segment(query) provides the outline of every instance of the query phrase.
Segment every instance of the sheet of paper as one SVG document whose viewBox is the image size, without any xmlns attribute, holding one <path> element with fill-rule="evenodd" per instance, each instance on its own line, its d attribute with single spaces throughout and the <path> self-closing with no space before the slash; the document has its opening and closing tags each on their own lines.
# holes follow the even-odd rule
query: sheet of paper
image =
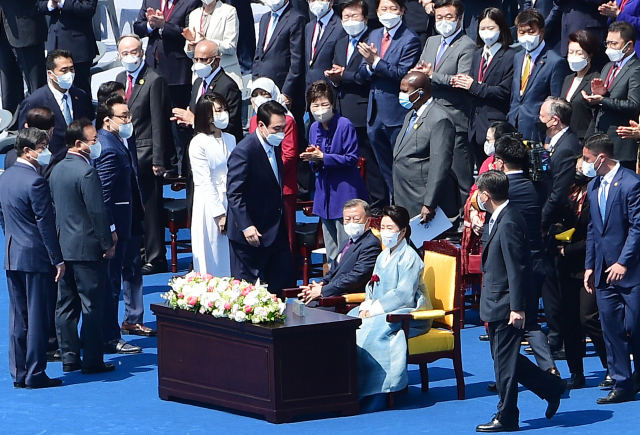
<svg viewBox="0 0 640 435">
<path fill-rule="evenodd" d="M 429 222 L 422 224 L 420 222 L 420 215 L 415 216 L 410 220 L 411 234 L 411 239 L 415 246 L 421 247 L 423 242 L 432 240 L 452 227 L 452 224 L 440 207 L 438 207 L 434 218 Z"/>
</svg>

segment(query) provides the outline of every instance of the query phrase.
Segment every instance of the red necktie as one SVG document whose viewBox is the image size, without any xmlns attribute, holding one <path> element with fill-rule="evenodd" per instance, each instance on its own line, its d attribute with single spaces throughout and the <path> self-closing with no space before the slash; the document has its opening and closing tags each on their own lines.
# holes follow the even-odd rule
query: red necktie
<svg viewBox="0 0 640 435">
<path fill-rule="evenodd" d="M 385 34 L 383 38 L 381 43 L 380 58 L 383 58 L 386 52 L 390 45 L 391 39 L 390 41 L 390 36 L 389 32 L 385 32 Z"/>
<path fill-rule="evenodd" d="M 615 78 L 618 71 L 619 67 L 614 64 L 611 68 L 607 76 L 605 83 L 606 88 L 609 89 L 613 82 Z"/>
<path fill-rule="evenodd" d="M 130 98 L 132 92 L 133 82 L 133 78 L 131 74 L 128 74 L 127 77 L 127 82 L 126 97 L 126 101 L 128 102 Z"/>
</svg>

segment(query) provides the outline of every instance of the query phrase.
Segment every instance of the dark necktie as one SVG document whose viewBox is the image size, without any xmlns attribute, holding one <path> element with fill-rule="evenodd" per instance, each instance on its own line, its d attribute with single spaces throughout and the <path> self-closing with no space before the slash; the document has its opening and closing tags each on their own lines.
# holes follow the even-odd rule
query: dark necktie
<svg viewBox="0 0 640 435">
<path fill-rule="evenodd" d="M 351 237 L 341 252 L 339 259 L 340 257 L 340 259 L 338 263 L 341 263 L 343 260 L 346 253 L 350 247 L 353 243 L 351 239 Z"/>
</svg>

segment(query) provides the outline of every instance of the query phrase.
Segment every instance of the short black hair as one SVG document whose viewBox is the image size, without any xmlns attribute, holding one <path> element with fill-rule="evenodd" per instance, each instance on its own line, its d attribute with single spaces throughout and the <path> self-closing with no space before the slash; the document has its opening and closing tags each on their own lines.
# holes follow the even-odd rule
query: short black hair
<svg viewBox="0 0 640 435">
<path fill-rule="evenodd" d="M 369 10 L 369 6 L 367 2 L 363 0 L 344 0 L 343 4 L 341 6 L 341 14 L 344 9 L 349 8 L 360 8 L 362 12 L 362 14 L 364 18 L 368 18 Z"/>
<path fill-rule="evenodd" d="M 32 127 L 28 127 L 30 128 L 25 128 L 19 131 L 15 139 L 14 148 L 18 157 L 20 157 L 24 154 L 23 149 L 27 147 L 35 151 L 37 144 L 43 141 L 48 141 L 48 137 L 47 132 L 38 128 Z"/>
<path fill-rule="evenodd" d="M 405 8 L 405 5 L 406 1 L 404 0 L 389 0 L 395 3 L 401 8 Z M 381 0 L 376 0 L 376 8 L 380 6 L 379 5 Z"/>
<path fill-rule="evenodd" d="M 625 21 L 615 21 L 608 27 L 608 32 L 615 32 L 620 33 L 620 37 L 627 43 L 631 40 L 635 44 L 636 38 L 636 31 L 634 27 L 629 23 Z"/>
<path fill-rule="evenodd" d="M 86 118 L 82 118 L 74 121 L 67 127 L 65 134 L 65 143 L 67 148 L 71 148 L 75 146 L 75 142 L 79 140 L 82 141 L 86 141 L 87 139 L 85 135 L 84 130 L 86 127 L 93 126 L 92 122 Z"/>
<path fill-rule="evenodd" d="M 497 141 L 500 137 L 508 135 L 513 135 L 518 133 L 518 130 L 512 125 L 508 122 L 504 121 L 495 121 L 488 127 L 494 130 L 494 140 Z"/>
<path fill-rule="evenodd" d="M 411 228 L 409 225 L 410 220 L 410 216 L 406 208 L 400 206 L 394 205 L 390 205 L 383 208 L 383 217 L 385 216 L 389 217 L 399 228 L 401 232 L 404 229 L 406 229 L 405 238 L 408 242 L 410 239 L 411 232 Z"/>
<path fill-rule="evenodd" d="M 505 15 L 501 9 L 493 7 L 489 7 L 484 9 L 478 19 L 478 26 L 483 19 L 487 18 L 493 21 L 498 25 L 500 36 L 498 41 L 505 47 L 507 47 L 513 44 L 513 36 L 509 25 Z M 477 47 L 484 47 L 484 41 L 480 37 L 478 29 L 477 42 Z"/>
<path fill-rule="evenodd" d="M 261 121 L 267 128 L 270 124 L 272 115 L 279 115 L 286 116 L 287 110 L 279 103 L 273 100 L 266 102 L 259 107 L 257 113 L 257 121 L 260 122 Z"/>
<path fill-rule="evenodd" d="M 502 160 L 511 169 L 516 170 L 521 169 L 523 170 L 527 168 L 528 164 L 528 158 L 527 149 L 523 142 L 508 135 L 505 135 L 496 140 L 495 145 L 495 158 Z"/>
<path fill-rule="evenodd" d="M 112 93 L 105 98 L 99 105 L 97 110 L 96 121 L 96 129 L 100 130 L 103 126 L 103 121 L 105 117 L 113 117 L 114 113 L 113 106 L 117 104 L 126 104 L 125 100 L 120 94 Z"/>
<path fill-rule="evenodd" d="M 549 107 L 548 114 L 551 116 L 558 116 L 561 123 L 565 126 L 569 126 L 571 122 L 572 114 L 572 106 L 568 101 L 561 97 L 548 96 L 545 101 L 550 101 L 551 103 Z"/>
<path fill-rule="evenodd" d="M 26 122 L 29 127 L 34 127 L 43 130 L 47 131 L 55 126 L 55 114 L 50 108 L 46 107 L 34 107 L 27 112 L 26 118 Z"/>
<path fill-rule="evenodd" d="M 73 56 L 71 51 L 64 49 L 55 49 L 47 54 L 46 59 L 46 69 L 53 71 L 56 66 L 56 60 L 60 58 L 65 58 L 73 60 Z"/>
<path fill-rule="evenodd" d="M 194 134 L 204 133 L 205 134 L 211 134 L 211 126 L 214 120 L 214 103 L 217 103 L 227 111 L 227 103 L 224 97 L 220 93 L 214 92 L 212 93 L 203 95 L 198 101 L 196 105 L 194 117 Z"/>
<path fill-rule="evenodd" d="M 495 170 L 490 170 L 478 176 L 476 183 L 478 190 L 488 192 L 495 201 L 503 201 L 508 199 L 509 187 L 509 181 L 507 176 L 504 172 Z"/>
<path fill-rule="evenodd" d="M 525 10 L 521 12 L 516 16 L 515 23 L 516 27 L 527 25 L 531 26 L 535 26 L 541 29 L 545 29 L 545 19 L 542 15 L 538 10 L 534 8 L 530 8 Z"/>
<path fill-rule="evenodd" d="M 463 15 L 464 11 L 464 3 L 460 0 L 434 0 L 433 5 L 434 11 L 439 8 L 449 6 L 454 6 L 456 10 L 456 14 L 459 18 Z"/>
<path fill-rule="evenodd" d="M 614 158 L 614 146 L 613 142 L 608 135 L 599 133 L 591 136 L 585 139 L 583 147 L 588 150 L 595 155 L 599 154 L 604 153 L 606 157 L 611 159 Z"/>
<path fill-rule="evenodd" d="M 600 40 L 592 33 L 582 29 L 574 32 L 569 35 L 568 40 L 570 42 L 574 42 L 579 44 L 582 50 L 584 50 L 591 58 L 593 60 L 600 50 L 601 44 Z"/>
<path fill-rule="evenodd" d="M 97 96 L 98 104 L 101 104 L 108 97 L 112 94 L 114 94 L 120 91 L 125 91 L 125 85 L 119 82 L 115 81 L 107 81 L 100 86 L 97 92 Z"/>
</svg>

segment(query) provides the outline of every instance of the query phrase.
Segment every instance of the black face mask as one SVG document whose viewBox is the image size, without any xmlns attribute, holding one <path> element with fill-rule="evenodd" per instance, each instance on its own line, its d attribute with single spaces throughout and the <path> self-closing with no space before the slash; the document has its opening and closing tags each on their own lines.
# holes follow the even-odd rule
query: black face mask
<svg viewBox="0 0 640 435">
<path fill-rule="evenodd" d="M 548 130 L 546 123 L 543 122 L 538 119 L 535 124 L 537 129 L 539 132 L 542 138 L 545 138 L 547 135 L 547 128 Z"/>
<path fill-rule="evenodd" d="M 586 175 L 581 172 L 577 170 L 575 175 L 574 180 L 575 185 L 580 186 L 584 186 L 588 184 L 591 180 L 591 178 L 586 176 Z"/>
</svg>

